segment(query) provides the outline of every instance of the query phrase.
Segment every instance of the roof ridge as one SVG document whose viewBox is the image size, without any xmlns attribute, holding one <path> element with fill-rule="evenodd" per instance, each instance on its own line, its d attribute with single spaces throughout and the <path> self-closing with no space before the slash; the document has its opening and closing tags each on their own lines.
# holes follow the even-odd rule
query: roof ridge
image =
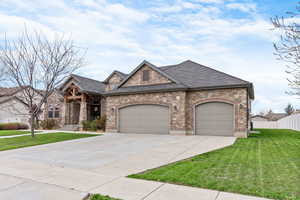
<svg viewBox="0 0 300 200">
<path fill-rule="evenodd" d="M 81 78 L 88 79 L 94 81 L 96 81 L 100 83 L 104 83 L 101 81 L 90 78 L 82 76 L 75 74 L 71 74 L 71 76 L 76 76 Z"/>
<path fill-rule="evenodd" d="M 222 73 L 223 74 L 239 80 L 243 81 L 247 83 L 251 83 L 250 82 L 237 77 L 226 73 L 219 70 L 214 69 L 214 68 L 203 65 L 198 63 L 191 60 L 187 60 L 185 61 L 179 64 L 181 64 L 187 62 L 191 62 L 193 63 L 209 69 L 219 73 Z"/>
</svg>

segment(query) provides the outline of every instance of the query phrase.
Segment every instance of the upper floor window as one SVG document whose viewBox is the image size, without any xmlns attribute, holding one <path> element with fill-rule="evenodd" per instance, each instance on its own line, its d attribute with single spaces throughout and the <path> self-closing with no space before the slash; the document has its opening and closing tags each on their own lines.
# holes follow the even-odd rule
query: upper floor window
<svg viewBox="0 0 300 200">
<path fill-rule="evenodd" d="M 48 113 L 48 118 L 59 118 L 59 107 L 57 106 L 49 106 Z"/>
<path fill-rule="evenodd" d="M 150 72 L 149 70 L 144 70 L 143 73 L 142 80 L 145 81 L 149 81 L 150 77 L 149 78 Z"/>
</svg>

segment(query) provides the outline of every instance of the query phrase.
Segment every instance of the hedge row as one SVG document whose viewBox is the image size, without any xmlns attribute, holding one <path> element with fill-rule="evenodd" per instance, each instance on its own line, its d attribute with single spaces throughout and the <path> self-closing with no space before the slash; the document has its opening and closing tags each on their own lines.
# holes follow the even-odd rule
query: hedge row
<svg viewBox="0 0 300 200">
<path fill-rule="evenodd" d="M 18 122 L 14 123 L 0 123 L 0 130 L 13 130 L 24 129 L 28 129 L 29 127 L 28 125 L 21 123 L 17 123 Z"/>
</svg>

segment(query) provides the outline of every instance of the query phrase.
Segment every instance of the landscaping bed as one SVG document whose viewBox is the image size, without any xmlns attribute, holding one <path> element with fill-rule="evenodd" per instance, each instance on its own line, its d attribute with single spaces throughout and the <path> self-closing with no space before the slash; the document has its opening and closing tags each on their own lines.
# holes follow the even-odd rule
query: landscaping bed
<svg viewBox="0 0 300 200">
<path fill-rule="evenodd" d="M 52 143 L 63 141 L 76 139 L 89 137 L 98 136 L 100 135 L 98 134 L 88 134 L 70 133 L 58 132 L 58 133 L 38 134 L 33 138 L 29 135 L 16 137 L 10 138 L 0 138 L 0 151 L 8 150 L 12 149 L 21 148 L 25 147 L 38 145 Z"/>
<path fill-rule="evenodd" d="M 95 194 L 91 195 L 92 196 L 88 199 L 91 200 L 121 200 L 119 199 L 113 198 L 108 196 L 104 196 L 99 194 Z"/>
<path fill-rule="evenodd" d="M 259 129 L 260 133 L 251 135 L 246 139 L 238 139 L 234 145 L 218 150 L 199 155 L 189 159 L 178 162 L 142 173 L 128 176 L 128 177 L 150 180 L 172 183 L 217 190 L 276 199 L 293 200 L 300 199 L 300 132 L 291 130 L 273 129 Z"/>
</svg>

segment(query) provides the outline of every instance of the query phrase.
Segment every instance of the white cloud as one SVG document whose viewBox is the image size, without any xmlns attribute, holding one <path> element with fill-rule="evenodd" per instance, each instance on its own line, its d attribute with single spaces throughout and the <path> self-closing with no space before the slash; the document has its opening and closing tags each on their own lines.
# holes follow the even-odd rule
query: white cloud
<svg viewBox="0 0 300 200">
<path fill-rule="evenodd" d="M 235 10 L 239 10 L 243 12 L 250 12 L 248 13 L 256 12 L 256 4 L 252 3 L 228 3 L 230 4 L 226 4 L 226 7 L 229 9 Z"/>
<path fill-rule="evenodd" d="M 104 0 L 78 0 L 67 3 L 62 0 L 45 1 L 39 0 L 25 2 L 21 0 L 5 0 L 5 5 L 0 4 L 0 32 L 6 32 L 13 38 L 23 27 L 24 23 L 48 33 L 58 32 L 71 34 L 76 43 L 83 47 L 88 49 L 87 56 L 88 66 L 80 73 L 102 81 L 109 73 L 115 69 L 128 73 L 144 59 L 151 61 L 156 65 L 173 64 L 188 59 L 196 61 L 250 81 L 254 82 L 256 90 L 256 102 L 254 106 L 255 110 L 259 110 L 265 107 L 271 107 L 275 110 L 280 110 L 287 102 L 298 103 L 284 93 L 288 88 L 284 75 L 284 63 L 275 63 L 273 54 L 271 41 L 275 38 L 274 33 L 270 30 L 271 26 L 268 20 L 256 15 L 251 15 L 247 18 L 226 18 L 225 12 L 231 9 L 238 9 L 243 12 L 249 12 L 259 8 L 250 4 L 238 5 L 234 0 L 198 0 L 190 1 L 178 0 L 172 4 L 161 2 L 143 9 L 132 8 L 120 3 L 110 3 Z M 261 50 L 259 43 L 254 50 L 250 47 L 253 41 L 259 41 L 271 47 L 267 50 Z M 247 41 L 250 37 L 252 41 Z"/>
</svg>

